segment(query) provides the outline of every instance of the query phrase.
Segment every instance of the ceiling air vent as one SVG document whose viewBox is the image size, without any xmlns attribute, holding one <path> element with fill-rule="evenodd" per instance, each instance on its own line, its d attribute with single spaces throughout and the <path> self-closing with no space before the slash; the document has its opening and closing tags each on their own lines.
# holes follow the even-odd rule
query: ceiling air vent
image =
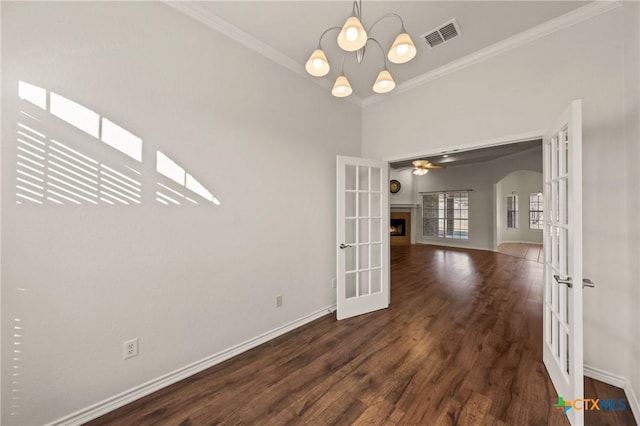
<svg viewBox="0 0 640 426">
<path fill-rule="evenodd" d="M 422 36 L 430 47 L 434 47 L 447 41 L 461 34 L 459 26 L 456 20 L 452 18 L 452 20 L 427 33 Z"/>
</svg>

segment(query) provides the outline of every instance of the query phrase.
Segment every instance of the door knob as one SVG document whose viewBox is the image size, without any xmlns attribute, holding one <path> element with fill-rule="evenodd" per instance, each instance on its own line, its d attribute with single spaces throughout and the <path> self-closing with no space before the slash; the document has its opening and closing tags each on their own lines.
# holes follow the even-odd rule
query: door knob
<svg viewBox="0 0 640 426">
<path fill-rule="evenodd" d="M 573 287 L 572 277 L 567 277 L 567 279 L 561 279 L 559 275 L 553 275 L 554 279 L 560 284 L 564 284 L 571 288 Z M 583 287 L 595 288 L 595 284 L 591 279 L 587 278 L 583 278 Z"/>
<path fill-rule="evenodd" d="M 558 275 L 553 275 L 554 278 L 558 284 L 564 284 L 568 286 L 570 288 L 574 287 L 573 286 L 572 278 L 570 277 L 565 278 L 567 279 L 560 279 L 562 278 Z"/>
<path fill-rule="evenodd" d="M 343 249 L 348 248 L 353 246 L 350 245 L 346 245 L 343 243 L 341 243 L 339 247 L 341 249 Z"/>
</svg>

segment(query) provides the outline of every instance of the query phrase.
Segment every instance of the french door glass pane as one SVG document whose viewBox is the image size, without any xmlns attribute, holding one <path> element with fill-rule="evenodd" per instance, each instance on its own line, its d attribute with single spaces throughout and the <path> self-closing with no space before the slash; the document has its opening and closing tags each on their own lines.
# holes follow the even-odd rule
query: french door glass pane
<svg viewBox="0 0 640 426">
<path fill-rule="evenodd" d="M 381 253 L 382 255 L 381 249 L 382 245 L 380 244 L 371 244 L 371 267 L 373 268 L 377 267 L 381 267 Z"/>
<path fill-rule="evenodd" d="M 357 242 L 356 239 L 356 219 L 346 219 L 345 222 L 345 243 L 348 244 L 354 244 Z"/>
<path fill-rule="evenodd" d="M 380 242 L 381 240 L 381 223 L 382 223 L 381 219 L 371 219 L 371 232 L 370 236 L 371 242 Z"/>
<path fill-rule="evenodd" d="M 358 242 L 361 243 L 365 243 L 369 242 L 369 219 L 358 219 Z"/>
<path fill-rule="evenodd" d="M 357 286 L 356 280 L 356 276 L 357 272 L 352 272 L 354 273 L 346 273 L 345 276 L 345 288 L 346 298 L 349 298 L 356 297 Z"/>
<path fill-rule="evenodd" d="M 362 191 L 368 191 L 369 189 L 369 167 L 364 166 L 360 166 L 359 168 L 358 166 L 358 189 Z"/>
<path fill-rule="evenodd" d="M 365 192 L 364 193 L 360 192 L 359 194 L 358 192 L 359 205 L 358 216 L 361 217 L 368 217 L 369 215 L 369 193 Z"/>
<path fill-rule="evenodd" d="M 364 272 L 359 272 L 359 294 L 362 295 L 366 295 L 370 294 L 369 285 L 369 271 L 362 271 Z"/>
<path fill-rule="evenodd" d="M 376 193 L 371 193 L 371 217 L 381 217 L 381 198 L 380 194 Z"/>
<path fill-rule="evenodd" d="M 547 327 L 547 344 L 551 345 L 553 341 L 553 337 L 552 330 L 553 332 L 552 321 L 551 312 L 549 308 L 549 306 L 547 306 L 545 310 L 545 314 Z"/>
<path fill-rule="evenodd" d="M 356 172 L 357 166 L 347 165 L 346 168 L 345 175 L 345 179 L 346 189 L 349 190 L 356 190 Z"/>
<path fill-rule="evenodd" d="M 345 201 L 345 216 L 348 217 L 355 217 L 356 215 L 356 193 L 354 192 L 348 192 L 344 194 L 346 198 Z"/>
<path fill-rule="evenodd" d="M 369 268 L 369 246 L 367 245 L 360 245 L 362 246 L 358 246 L 358 269 L 360 270 Z"/>
<path fill-rule="evenodd" d="M 564 174 L 568 174 L 569 170 L 569 148 L 568 137 L 568 133 L 569 132 L 565 133 L 565 137 L 564 144 L 563 142 L 565 152 L 564 155 L 565 164 L 564 165 Z"/>
<path fill-rule="evenodd" d="M 553 179 L 557 177 L 557 137 L 555 137 L 551 140 L 550 144 L 551 156 L 551 162 L 550 173 L 551 179 Z"/>
<path fill-rule="evenodd" d="M 356 262 L 356 247 L 352 247 L 350 248 L 346 248 L 345 251 L 345 270 L 348 271 L 353 271 L 357 269 Z"/>
<path fill-rule="evenodd" d="M 371 167 L 371 191 L 381 191 L 382 189 L 381 176 L 381 172 L 380 168 L 376 167 Z"/>
<path fill-rule="evenodd" d="M 372 269 L 371 272 L 371 292 L 373 293 L 377 293 L 381 292 L 381 269 Z"/>
<path fill-rule="evenodd" d="M 568 202 L 569 197 L 568 190 L 568 180 L 564 178 L 561 182 L 563 195 L 563 207 L 562 218 L 561 223 L 566 224 L 568 224 Z"/>
</svg>

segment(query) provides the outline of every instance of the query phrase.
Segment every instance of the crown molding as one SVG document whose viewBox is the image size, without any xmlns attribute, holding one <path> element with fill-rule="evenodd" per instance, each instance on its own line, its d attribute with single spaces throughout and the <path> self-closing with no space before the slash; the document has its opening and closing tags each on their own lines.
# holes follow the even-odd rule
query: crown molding
<svg viewBox="0 0 640 426">
<path fill-rule="evenodd" d="M 371 95 L 365 98 L 360 98 L 355 95 L 349 96 L 346 100 L 358 106 L 363 107 L 383 101 L 392 96 L 408 91 L 432 81 L 516 48 L 604 13 L 622 6 L 622 0 L 595 0 L 588 4 L 523 32 L 418 76 L 397 85 L 394 91 L 384 96 Z M 163 0 L 165 4 L 202 23 L 249 49 L 263 56 L 327 90 L 331 90 L 332 84 L 327 78 L 313 78 L 308 75 L 301 64 L 283 53 L 240 29 L 201 6 L 198 2 L 189 0 L 185 1 Z"/>
<path fill-rule="evenodd" d="M 531 42 L 589 19 L 622 6 L 622 0 L 596 0 L 586 5 L 513 36 L 482 49 L 397 85 L 395 90 L 383 98 L 373 95 L 365 98 L 361 101 L 363 107 L 383 101 L 389 97 L 405 92 L 447 75 L 468 67 Z"/>
<path fill-rule="evenodd" d="M 201 6 L 199 2 L 189 0 L 185 1 L 163 0 L 166 5 L 204 24 L 208 27 L 215 30 L 247 48 L 257 53 L 314 83 L 330 91 L 332 87 L 332 83 L 326 78 L 315 78 L 308 75 L 301 64 L 278 50 L 240 29 Z M 360 107 L 363 107 L 363 100 L 355 95 L 347 97 L 346 100 Z"/>
</svg>

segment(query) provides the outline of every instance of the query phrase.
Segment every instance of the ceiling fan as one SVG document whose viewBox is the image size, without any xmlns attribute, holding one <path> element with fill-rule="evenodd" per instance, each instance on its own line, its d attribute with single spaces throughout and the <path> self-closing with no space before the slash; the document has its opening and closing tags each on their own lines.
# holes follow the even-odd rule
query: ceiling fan
<svg viewBox="0 0 640 426">
<path fill-rule="evenodd" d="M 426 160 L 416 160 L 412 162 L 413 168 L 413 174 L 418 176 L 425 175 L 431 169 L 442 169 L 446 167 L 433 164 Z"/>
</svg>

